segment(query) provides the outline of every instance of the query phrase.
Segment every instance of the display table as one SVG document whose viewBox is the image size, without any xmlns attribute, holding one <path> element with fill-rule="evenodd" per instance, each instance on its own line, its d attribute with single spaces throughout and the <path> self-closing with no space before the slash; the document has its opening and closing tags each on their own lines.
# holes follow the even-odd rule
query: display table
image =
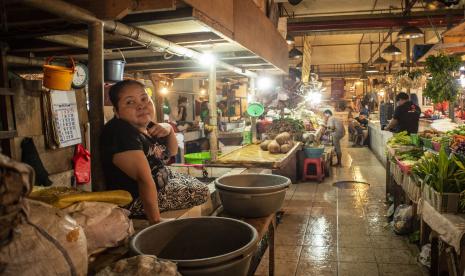
<svg viewBox="0 0 465 276">
<path fill-rule="evenodd" d="M 388 139 L 392 137 L 393 134 L 390 132 L 381 130 L 380 121 L 376 121 L 370 120 L 368 125 L 369 139 L 369 144 L 370 148 L 380 162 L 386 167 L 386 160 L 385 147 Z"/>
<path fill-rule="evenodd" d="M 257 230 L 258 234 L 258 239 L 259 241 L 255 253 L 253 254 L 249 269 L 248 275 L 253 276 L 255 273 L 268 247 L 269 249 L 269 269 L 268 276 L 274 276 L 275 254 L 275 248 L 274 244 L 275 232 L 277 225 L 277 216 L 281 213 L 279 212 L 265 217 L 259 218 L 241 219 L 245 222 L 253 226 Z M 227 217 L 236 219 L 240 218 L 230 216 L 222 212 L 219 216 Z"/>
<path fill-rule="evenodd" d="M 425 245 L 431 236 L 431 271 L 430 275 L 443 275 L 446 270 L 449 275 L 463 275 L 465 272 L 465 243 L 464 239 L 465 229 L 465 214 L 439 213 L 427 202 L 422 199 L 419 204 L 419 210 L 421 219 L 420 234 L 421 239 L 420 244 Z"/>
<path fill-rule="evenodd" d="M 302 144 L 300 142 L 296 142 L 293 148 L 287 154 L 271 154 L 270 152 L 261 150 L 260 146 L 253 144 L 244 146 L 219 157 L 216 161 L 211 161 L 207 166 L 233 167 L 250 168 L 265 168 L 272 169 L 273 173 L 289 177 L 294 184 L 297 180 L 297 152 L 302 149 Z"/>
</svg>

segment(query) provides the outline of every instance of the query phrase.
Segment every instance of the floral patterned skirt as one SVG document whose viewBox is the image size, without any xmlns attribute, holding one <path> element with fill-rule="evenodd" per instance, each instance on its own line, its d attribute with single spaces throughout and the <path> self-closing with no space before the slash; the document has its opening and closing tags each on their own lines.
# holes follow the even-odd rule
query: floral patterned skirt
<svg viewBox="0 0 465 276">
<path fill-rule="evenodd" d="M 182 173 L 174 172 L 167 168 L 169 172 L 168 183 L 163 188 L 158 191 L 158 203 L 160 211 L 161 212 L 172 210 L 187 209 L 204 203 L 208 200 L 209 192 L 208 186 L 194 177 Z M 137 198 L 129 205 L 129 210 L 133 216 L 143 216 L 145 215 L 141 198 Z"/>
</svg>

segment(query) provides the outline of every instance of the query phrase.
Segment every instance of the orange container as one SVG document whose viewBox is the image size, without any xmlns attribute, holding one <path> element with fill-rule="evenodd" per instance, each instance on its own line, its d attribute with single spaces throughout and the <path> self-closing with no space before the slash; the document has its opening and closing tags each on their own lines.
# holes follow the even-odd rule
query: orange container
<svg viewBox="0 0 465 276">
<path fill-rule="evenodd" d="M 46 62 L 43 67 L 44 77 L 44 83 L 43 85 L 47 88 L 55 90 L 61 90 L 66 91 L 71 90 L 71 86 L 75 70 L 75 65 L 74 61 L 70 56 L 69 58 L 71 62 L 72 66 L 71 68 L 62 66 L 48 64 L 53 60 L 54 57 L 50 57 Z"/>
</svg>

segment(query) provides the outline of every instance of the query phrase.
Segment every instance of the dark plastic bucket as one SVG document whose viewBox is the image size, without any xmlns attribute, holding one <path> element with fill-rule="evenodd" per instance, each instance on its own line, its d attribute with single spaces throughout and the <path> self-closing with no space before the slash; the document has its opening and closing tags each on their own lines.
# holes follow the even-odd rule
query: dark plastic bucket
<svg viewBox="0 0 465 276">
<path fill-rule="evenodd" d="M 220 275 L 243 276 L 247 275 L 252 255 L 258 242 L 258 234 L 254 227 L 244 222 L 234 219 L 218 217 L 200 217 L 196 218 L 180 219 L 166 222 L 146 228 L 134 236 L 130 243 L 130 249 L 133 254 L 139 254 L 154 255 L 161 259 L 173 261 L 177 264 L 179 272 L 183 275 L 203 275 L 207 276 Z"/>
<path fill-rule="evenodd" d="M 125 62 L 121 60 L 105 60 L 104 63 L 104 79 L 105 81 L 114 82 L 122 81 L 123 80 L 123 76 L 125 64 Z"/>
</svg>

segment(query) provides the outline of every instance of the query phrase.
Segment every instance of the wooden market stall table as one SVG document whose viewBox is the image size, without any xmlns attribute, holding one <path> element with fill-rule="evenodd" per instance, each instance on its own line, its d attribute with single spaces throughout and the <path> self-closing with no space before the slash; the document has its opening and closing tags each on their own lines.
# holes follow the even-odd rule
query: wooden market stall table
<svg viewBox="0 0 465 276">
<path fill-rule="evenodd" d="M 254 218 L 242 219 L 220 212 L 219 216 L 232 218 L 242 220 L 252 226 L 257 230 L 258 234 L 258 239 L 259 241 L 256 249 L 252 256 L 248 274 L 250 276 L 254 275 L 268 247 L 269 248 L 268 271 L 269 276 L 274 276 L 275 254 L 275 247 L 274 245 L 275 231 L 277 227 L 277 221 L 282 212 L 274 213 L 265 217 L 258 218 Z"/>
<path fill-rule="evenodd" d="M 230 167 L 253 168 L 262 168 L 271 169 L 273 173 L 289 177 L 294 184 L 297 180 L 297 152 L 302 149 L 302 144 L 300 142 L 296 142 L 293 148 L 287 154 L 272 154 L 268 151 L 261 150 L 260 146 L 255 144 L 248 145 L 241 147 L 226 154 L 218 157 L 218 159 L 209 163 L 208 166 Z"/>
<path fill-rule="evenodd" d="M 433 233 L 433 238 L 431 242 L 431 275 L 440 275 L 443 270 L 444 266 L 447 266 L 449 275 L 464 275 L 465 271 L 465 242 L 464 238 L 465 230 L 465 214 L 441 213 L 434 209 L 429 203 L 424 200 L 420 202 L 419 214 L 420 212 L 421 222 L 420 234 L 421 239 L 420 244 L 423 245 L 427 243 L 430 231 Z M 445 245 L 444 249 L 447 265 L 440 261 L 439 240 Z"/>
</svg>

